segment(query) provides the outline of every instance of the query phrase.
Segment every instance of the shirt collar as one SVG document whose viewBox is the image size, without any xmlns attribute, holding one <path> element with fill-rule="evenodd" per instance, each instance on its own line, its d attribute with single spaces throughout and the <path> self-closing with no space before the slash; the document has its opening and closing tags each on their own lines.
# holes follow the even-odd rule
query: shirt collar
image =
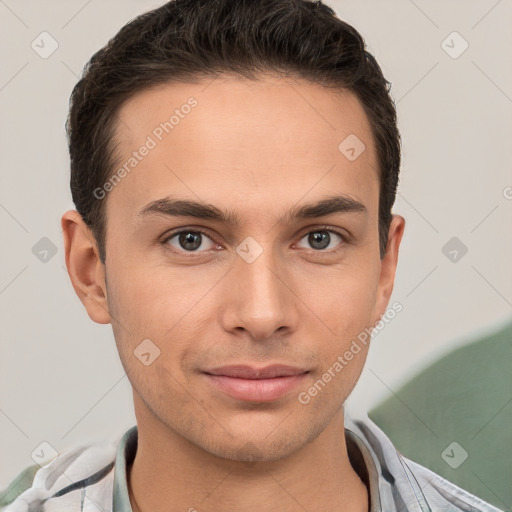
<svg viewBox="0 0 512 512">
<path fill-rule="evenodd" d="M 118 445 L 116 456 L 113 489 L 113 505 L 112 512 L 132 512 L 131 504 L 129 498 L 127 476 L 127 468 L 133 463 L 137 449 L 138 441 L 138 430 L 137 425 L 133 425 L 122 437 Z M 350 430 L 345 429 L 346 442 L 349 459 L 354 469 L 369 490 L 369 496 L 370 512 L 379 512 L 381 508 L 379 496 L 379 474 L 371 454 L 365 444 L 358 435 Z"/>
<path fill-rule="evenodd" d="M 131 504 L 129 497 L 127 479 L 127 469 L 133 462 L 137 450 L 138 438 L 138 430 L 137 425 L 133 425 L 123 436 L 118 444 L 115 465 L 113 489 L 113 505 L 112 512 L 132 512 Z"/>
</svg>

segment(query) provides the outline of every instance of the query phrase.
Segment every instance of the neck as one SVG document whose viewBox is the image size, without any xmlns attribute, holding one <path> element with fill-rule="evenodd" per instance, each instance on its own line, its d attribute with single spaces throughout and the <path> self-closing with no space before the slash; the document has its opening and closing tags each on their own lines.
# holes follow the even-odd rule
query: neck
<svg viewBox="0 0 512 512">
<path fill-rule="evenodd" d="M 352 467 L 347 453 L 342 408 L 326 429 L 314 440 L 290 457 L 276 461 L 246 463 L 219 458 L 199 448 L 155 420 L 153 424 L 142 423 L 143 427 L 138 429 L 138 448 L 133 465 L 129 468 L 128 483 L 133 512 L 180 510 L 192 512 L 219 512 L 235 508 L 240 512 L 272 512 L 277 509 L 284 512 L 318 512 L 328 509 L 337 512 L 368 512 L 368 490 Z"/>
</svg>

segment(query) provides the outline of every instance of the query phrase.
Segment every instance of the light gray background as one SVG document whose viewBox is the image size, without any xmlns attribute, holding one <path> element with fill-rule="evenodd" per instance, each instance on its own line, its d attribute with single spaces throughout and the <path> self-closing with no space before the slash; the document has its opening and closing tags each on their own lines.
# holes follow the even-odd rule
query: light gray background
<svg viewBox="0 0 512 512">
<path fill-rule="evenodd" d="M 400 0 L 392 1 L 332 1 L 328 4 L 360 31 L 392 84 L 403 141 L 403 167 L 395 211 L 407 220 L 393 299 L 402 302 L 404 310 L 374 338 L 364 374 L 349 400 L 353 409 L 365 410 L 386 397 L 417 372 L 447 352 L 503 325 L 512 315 L 511 229 L 512 203 L 503 192 L 512 186 L 512 31 L 512 4 L 511 0 L 453 1 Z M 61 213 L 73 207 L 68 186 L 68 159 L 64 128 L 69 95 L 86 60 L 131 18 L 164 2 L 146 1 L 0 0 L 0 65 L 1 159 L 0 217 L 2 236 L 0 291 L 2 349 L 0 359 L 0 487 L 4 487 L 21 469 L 33 463 L 30 454 L 44 440 L 59 451 L 92 440 L 116 438 L 134 423 L 131 389 L 118 358 L 110 326 L 92 324 L 72 288 L 65 268 L 60 221 Z M 49 32 L 60 47 L 44 60 L 30 46 L 43 30 Z M 440 45 L 455 30 L 470 44 L 464 53 L 453 60 Z M 454 264 L 440 250 L 455 235 L 470 249 L 463 258 Z M 57 254 L 44 264 L 31 251 L 40 238 L 47 237 L 57 246 Z M 460 43 L 447 41 L 457 50 Z"/>
</svg>

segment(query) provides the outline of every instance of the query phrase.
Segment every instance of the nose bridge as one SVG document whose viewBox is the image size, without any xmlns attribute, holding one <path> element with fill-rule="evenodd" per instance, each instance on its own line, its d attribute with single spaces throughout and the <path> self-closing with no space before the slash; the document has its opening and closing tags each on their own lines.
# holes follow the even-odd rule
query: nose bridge
<svg viewBox="0 0 512 512">
<path fill-rule="evenodd" d="M 250 332 L 253 337 L 263 339 L 271 336 L 279 328 L 295 328 L 295 323 L 297 318 L 296 303 L 293 295 L 284 283 L 288 280 L 287 276 L 274 251 L 271 243 L 259 242 L 248 236 L 237 248 L 237 257 L 235 261 L 233 270 L 230 274 L 231 284 L 230 288 L 235 291 L 227 305 L 225 320 L 225 328 L 229 330 L 241 327 Z"/>
</svg>

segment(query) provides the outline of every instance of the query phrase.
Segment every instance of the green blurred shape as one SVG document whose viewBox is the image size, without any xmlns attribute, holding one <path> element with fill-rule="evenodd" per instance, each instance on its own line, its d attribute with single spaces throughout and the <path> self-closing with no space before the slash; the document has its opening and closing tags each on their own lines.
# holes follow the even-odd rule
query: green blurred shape
<svg viewBox="0 0 512 512">
<path fill-rule="evenodd" d="M 31 487 L 36 473 L 41 467 L 37 464 L 26 467 L 10 482 L 7 488 L 0 491 L 0 511 L 15 500 L 21 493 Z"/>
<path fill-rule="evenodd" d="M 390 397 L 369 412 L 369 416 L 388 436 L 402 454 L 497 507 L 506 510 L 512 510 L 512 323 L 494 333 L 453 351 L 424 370 Z M 457 464 L 461 451 L 457 454 L 451 449 L 445 450 L 455 441 L 468 453 L 468 457 L 455 469 L 444 460 L 450 460 L 452 466 Z M 447 453 L 455 456 L 450 459 L 446 457 Z M 444 450 L 445 458 L 440 457 Z"/>
</svg>

